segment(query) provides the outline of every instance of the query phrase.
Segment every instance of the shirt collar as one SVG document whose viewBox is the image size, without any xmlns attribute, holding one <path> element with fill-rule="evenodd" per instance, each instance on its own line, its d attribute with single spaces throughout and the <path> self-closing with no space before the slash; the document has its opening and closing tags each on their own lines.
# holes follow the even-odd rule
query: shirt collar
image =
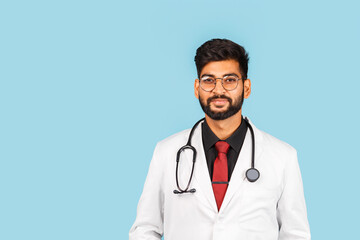
<svg viewBox="0 0 360 240">
<path fill-rule="evenodd" d="M 211 147 L 215 145 L 216 142 L 220 140 L 212 131 L 205 120 L 202 124 L 202 134 L 204 147 L 205 151 L 208 151 Z"/>
<path fill-rule="evenodd" d="M 247 129 L 247 125 L 243 117 L 240 125 L 230 137 L 225 140 L 236 152 L 239 152 L 241 148 L 241 145 L 239 144 L 246 134 Z M 207 151 L 212 147 L 214 146 L 216 142 L 220 140 L 212 131 L 205 120 L 202 124 L 202 130 L 203 142 L 205 151 Z"/>
</svg>

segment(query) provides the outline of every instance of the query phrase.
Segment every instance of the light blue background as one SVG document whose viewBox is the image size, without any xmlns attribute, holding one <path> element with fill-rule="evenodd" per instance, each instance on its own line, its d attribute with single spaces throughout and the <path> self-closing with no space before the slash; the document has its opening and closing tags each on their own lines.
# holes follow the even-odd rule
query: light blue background
<svg viewBox="0 0 360 240">
<path fill-rule="evenodd" d="M 257 127 L 294 146 L 298 151 L 313 239 L 354 239 L 358 236 L 359 218 L 359 120 L 359 90 L 360 18 L 358 1 L 313 1 L 265 1 L 235 0 L 213 1 L 186 0 L 182 1 L 1 1 L 0 7 L 0 240 L 25 239 L 43 240 L 54 239 L 127 239 L 129 230 L 136 216 L 136 209 L 154 147 L 157 141 L 186 128 L 190 128 L 203 114 L 193 94 L 193 81 L 197 74 L 193 60 L 197 46 L 212 38 L 228 38 L 245 46 L 250 55 L 249 77 L 252 81 L 252 96 L 244 103 L 243 114 L 250 117 Z"/>
</svg>

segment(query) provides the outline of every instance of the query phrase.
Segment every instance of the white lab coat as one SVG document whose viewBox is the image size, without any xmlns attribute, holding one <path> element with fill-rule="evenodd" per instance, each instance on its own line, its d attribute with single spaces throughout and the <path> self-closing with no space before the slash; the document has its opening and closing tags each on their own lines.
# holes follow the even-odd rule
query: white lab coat
<svg viewBox="0 0 360 240">
<path fill-rule="evenodd" d="M 129 240 L 159 240 L 163 234 L 165 240 L 237 240 L 241 239 L 250 240 L 309 240 L 311 237 L 308 223 L 301 176 L 298 164 L 296 150 L 289 145 L 258 129 L 250 122 L 255 134 L 255 166 L 260 172 L 260 178 L 254 183 L 249 182 L 245 177 L 245 171 L 251 167 L 251 134 L 248 129 L 243 145 L 229 183 L 227 191 L 220 209 L 218 210 L 213 192 L 202 141 L 201 125 L 197 126 L 192 139 L 192 144 L 197 151 L 197 155 L 193 179 L 189 188 L 196 188 L 196 193 L 174 194 L 173 190 L 177 189 L 175 177 L 176 159 L 176 153 L 187 141 L 190 130 L 186 130 L 171 136 L 160 142 L 156 146 L 142 194 L 138 203 L 137 216 L 129 234 Z M 185 188 L 189 179 L 192 163 L 192 153 L 187 150 L 182 154 L 179 166 L 179 180 L 181 188 Z"/>
</svg>

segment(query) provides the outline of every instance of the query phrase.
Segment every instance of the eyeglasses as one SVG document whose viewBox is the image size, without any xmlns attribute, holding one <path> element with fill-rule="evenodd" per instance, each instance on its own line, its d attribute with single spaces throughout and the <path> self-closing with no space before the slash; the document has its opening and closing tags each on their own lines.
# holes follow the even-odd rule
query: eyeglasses
<svg viewBox="0 0 360 240">
<path fill-rule="evenodd" d="M 200 79 L 200 87 L 205 91 L 209 92 L 215 89 L 216 85 L 216 79 L 221 79 L 221 83 L 224 89 L 228 91 L 231 91 L 237 88 L 238 84 L 238 81 L 242 79 L 232 75 L 230 76 L 226 76 L 222 78 L 215 78 L 207 76 L 204 77 Z"/>
</svg>

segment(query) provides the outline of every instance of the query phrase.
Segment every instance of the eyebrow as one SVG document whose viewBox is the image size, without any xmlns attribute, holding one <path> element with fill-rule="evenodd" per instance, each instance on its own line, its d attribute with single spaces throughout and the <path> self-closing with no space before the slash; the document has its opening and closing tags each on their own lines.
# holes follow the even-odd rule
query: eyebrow
<svg viewBox="0 0 360 240">
<path fill-rule="evenodd" d="M 215 78 L 215 75 L 211 74 L 202 74 L 200 78 L 206 77 L 210 77 Z M 228 74 L 224 74 L 223 77 L 230 76 L 235 76 L 241 78 L 235 73 L 226 73 Z"/>
</svg>

